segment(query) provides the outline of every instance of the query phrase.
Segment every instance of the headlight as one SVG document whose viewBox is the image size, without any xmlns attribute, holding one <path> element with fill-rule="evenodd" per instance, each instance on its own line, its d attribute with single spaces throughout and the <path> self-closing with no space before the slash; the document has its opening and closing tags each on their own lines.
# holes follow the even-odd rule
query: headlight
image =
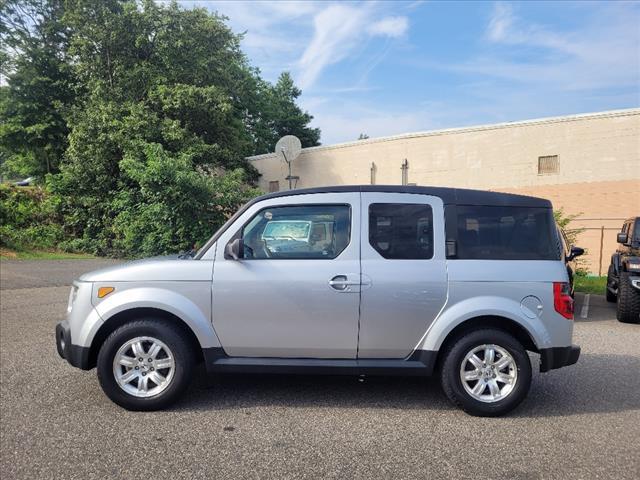
<svg viewBox="0 0 640 480">
<path fill-rule="evenodd" d="M 78 290 L 78 287 L 74 284 L 71 289 L 69 296 L 67 309 L 67 313 L 71 312 L 74 302 L 75 302 Z"/>
<path fill-rule="evenodd" d="M 640 263 L 628 263 L 627 268 L 628 266 L 628 270 L 633 271 L 640 271 Z"/>
</svg>

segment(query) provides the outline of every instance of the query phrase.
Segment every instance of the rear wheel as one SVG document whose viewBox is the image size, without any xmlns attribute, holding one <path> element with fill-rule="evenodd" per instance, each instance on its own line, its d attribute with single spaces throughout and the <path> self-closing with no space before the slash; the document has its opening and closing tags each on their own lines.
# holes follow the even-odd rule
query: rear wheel
<svg viewBox="0 0 640 480">
<path fill-rule="evenodd" d="M 124 325 L 113 332 L 102 345 L 97 360 L 97 370 L 99 381 L 106 395 L 117 404 L 129 410 L 156 410 L 164 408 L 174 402 L 187 388 L 191 378 L 194 364 L 194 356 L 189 347 L 189 342 L 182 330 L 165 319 L 144 318 Z"/>
<path fill-rule="evenodd" d="M 531 364 L 525 349 L 514 337 L 500 330 L 487 329 L 473 331 L 463 336 L 450 347 L 445 354 L 441 375 L 441 381 L 444 392 L 451 401 L 471 415 L 492 417 L 505 414 L 517 407 L 527 395 L 531 381 Z"/>
<path fill-rule="evenodd" d="M 630 273 L 621 271 L 618 284 L 617 313 L 617 319 L 623 323 L 631 323 L 636 324 L 640 323 L 640 292 L 631 285 L 630 278 Z"/>
</svg>

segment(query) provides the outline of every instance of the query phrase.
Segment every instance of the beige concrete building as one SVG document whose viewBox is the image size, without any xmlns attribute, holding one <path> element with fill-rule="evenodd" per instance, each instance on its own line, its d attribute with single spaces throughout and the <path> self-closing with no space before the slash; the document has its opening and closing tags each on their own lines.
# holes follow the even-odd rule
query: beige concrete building
<svg viewBox="0 0 640 480">
<path fill-rule="evenodd" d="M 295 188 L 348 184 L 409 184 L 471 188 L 518 193 L 549 198 L 556 209 L 561 208 L 568 214 L 581 214 L 570 227 L 587 229 L 580 236 L 580 246 L 587 248 L 586 265 L 592 273 L 606 272 L 610 255 L 615 249 L 615 234 L 626 217 L 640 215 L 640 109 L 629 109 L 507 123 L 413 133 L 303 149 L 302 154 L 292 163 L 292 175 L 298 177 Z M 288 189 L 288 166 L 273 153 L 248 158 L 261 174 L 260 185 L 264 191 Z"/>
</svg>

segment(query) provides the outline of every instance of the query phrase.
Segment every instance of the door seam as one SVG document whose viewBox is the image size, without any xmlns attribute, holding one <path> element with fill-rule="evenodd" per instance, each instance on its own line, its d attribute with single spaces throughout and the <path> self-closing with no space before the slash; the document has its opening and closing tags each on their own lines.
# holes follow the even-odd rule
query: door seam
<svg viewBox="0 0 640 480">
<path fill-rule="evenodd" d="M 360 190 L 359 195 L 359 213 L 358 244 L 358 256 L 359 276 L 360 284 L 358 302 L 358 320 L 356 352 L 356 360 L 360 359 L 359 358 L 359 348 L 361 324 L 361 314 L 363 282 L 362 279 L 362 238 L 363 222 L 362 199 L 362 193 Z"/>
</svg>

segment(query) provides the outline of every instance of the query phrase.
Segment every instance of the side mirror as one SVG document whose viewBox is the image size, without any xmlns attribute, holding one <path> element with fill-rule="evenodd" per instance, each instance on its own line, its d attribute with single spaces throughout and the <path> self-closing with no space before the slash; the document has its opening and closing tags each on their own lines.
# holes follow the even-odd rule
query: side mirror
<svg viewBox="0 0 640 480">
<path fill-rule="evenodd" d="M 570 261 L 574 259 L 579 256 L 583 255 L 586 252 L 583 248 L 572 246 L 570 250 L 570 252 L 567 258 L 567 261 Z"/>
<path fill-rule="evenodd" d="M 621 232 L 617 234 L 617 243 L 624 244 L 626 244 L 628 235 L 626 233 L 622 232 Z"/>
<path fill-rule="evenodd" d="M 244 258 L 244 249 L 243 242 L 241 238 L 236 238 L 228 243 L 225 248 L 225 258 L 228 259 L 239 260 Z"/>
</svg>

